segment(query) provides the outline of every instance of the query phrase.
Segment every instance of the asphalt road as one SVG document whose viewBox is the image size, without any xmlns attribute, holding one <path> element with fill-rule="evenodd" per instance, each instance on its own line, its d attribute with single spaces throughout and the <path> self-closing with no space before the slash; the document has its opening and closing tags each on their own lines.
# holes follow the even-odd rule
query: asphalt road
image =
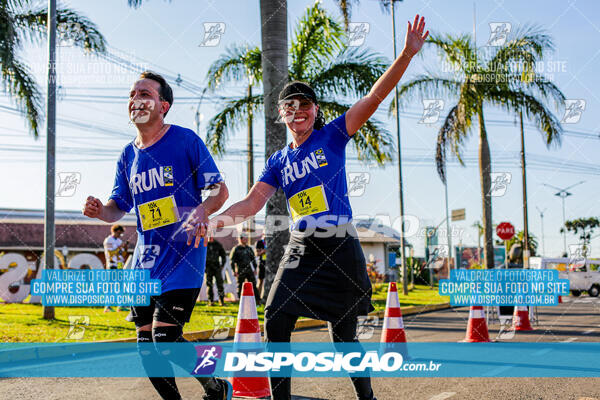
<svg viewBox="0 0 600 400">
<path fill-rule="evenodd" d="M 600 378 L 373 378 L 373 386 L 378 400 L 399 399 L 451 400 L 466 399 L 504 399 L 600 400 Z M 45 378 L 25 379 L 0 379 L 0 399 L 24 399 L 67 400 L 71 399 L 150 400 L 159 398 L 146 378 Z M 489 328 L 491 338 L 500 341 L 531 342 L 594 342 L 600 340 L 600 299 L 585 297 L 569 298 L 560 306 L 538 308 L 538 323 L 531 332 L 518 332 L 511 338 L 509 333 L 498 337 L 500 325 L 491 321 Z M 459 308 L 403 317 L 408 342 L 455 342 L 464 338 L 468 315 L 468 308 Z M 292 383 L 293 399 L 337 399 L 344 400 L 355 398 L 348 378 L 294 378 Z M 200 399 L 203 393 L 200 385 L 193 378 L 178 378 L 177 382 L 184 399 Z M 326 329 L 313 329 L 295 332 L 293 341 L 329 341 Z M 378 327 L 374 327 L 371 338 L 363 341 L 379 341 L 381 320 Z"/>
</svg>

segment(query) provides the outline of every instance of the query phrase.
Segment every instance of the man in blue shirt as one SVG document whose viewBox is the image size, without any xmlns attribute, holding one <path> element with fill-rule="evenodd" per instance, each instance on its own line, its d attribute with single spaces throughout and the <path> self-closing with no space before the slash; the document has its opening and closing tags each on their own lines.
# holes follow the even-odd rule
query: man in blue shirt
<svg viewBox="0 0 600 400">
<path fill-rule="evenodd" d="M 205 230 L 208 216 L 217 211 L 228 198 L 228 192 L 215 163 L 202 140 L 192 130 L 164 123 L 164 119 L 173 102 L 173 91 L 161 75 L 150 72 L 143 72 L 130 90 L 128 107 L 130 118 L 137 130 L 137 138 L 125 146 L 118 161 L 114 187 L 106 205 L 96 198 L 89 196 L 83 211 L 86 216 L 114 223 L 133 208 L 136 214 L 138 239 L 133 258 L 133 269 L 150 269 L 150 277 L 161 281 L 161 295 L 151 297 L 150 306 L 132 306 L 133 320 L 136 324 L 138 343 L 153 342 L 157 344 L 168 342 L 184 342 L 183 327 L 190 318 L 203 281 L 207 247 L 200 245 L 200 235 L 195 241 L 194 246 L 190 246 L 194 234 Z M 225 380 L 210 378 L 199 378 L 205 389 L 205 399 L 223 399 L 231 397 L 231 388 Z M 172 374 L 164 378 L 150 377 L 151 382 L 163 399 L 181 399 Z M 146 371 L 159 364 L 171 368 L 170 359 L 158 352 L 139 351 Z M 210 191 L 206 200 L 202 200 L 202 191 Z M 181 366 L 191 372 L 194 366 L 187 366 Z M 192 345 L 190 351 L 195 351 Z"/>
</svg>

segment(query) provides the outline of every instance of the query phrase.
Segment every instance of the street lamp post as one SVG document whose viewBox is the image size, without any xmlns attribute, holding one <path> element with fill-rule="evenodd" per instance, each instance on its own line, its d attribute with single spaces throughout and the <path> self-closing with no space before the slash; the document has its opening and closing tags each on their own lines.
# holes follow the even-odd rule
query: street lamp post
<svg viewBox="0 0 600 400">
<path fill-rule="evenodd" d="M 567 254 L 566 243 L 566 230 L 564 227 L 566 222 L 565 211 L 565 199 L 573 194 L 567 191 L 567 190 L 572 188 L 585 182 L 586 181 L 581 181 L 568 187 L 562 189 L 548 184 L 543 184 L 546 186 L 558 190 L 554 195 L 560 197 L 562 201 L 562 206 L 563 228 L 563 254 Z"/>
<path fill-rule="evenodd" d="M 48 69 L 47 98 L 47 117 L 46 119 L 47 127 L 46 182 L 46 202 L 44 224 L 45 269 L 54 269 L 55 235 L 55 166 L 56 140 L 55 136 L 56 132 L 56 21 L 56 0 L 48 0 L 48 19 L 47 23 L 48 35 Z M 54 307 L 50 306 L 43 306 L 43 319 L 55 319 Z"/>
<path fill-rule="evenodd" d="M 544 213 L 546 209 L 542 210 L 538 209 L 540 208 L 536 206 L 537 209 L 540 215 L 541 221 L 541 227 L 542 247 L 542 256 L 545 256 L 545 250 L 544 231 L 544 222 L 543 224 Z"/>
<path fill-rule="evenodd" d="M 401 259 L 403 275 L 403 294 L 408 294 L 408 281 L 405 248 L 404 210 L 403 188 L 401 159 L 401 145 L 400 130 L 399 107 L 399 97 L 398 88 L 396 84 L 395 89 L 395 114 L 397 133 L 398 166 L 399 201 L 400 217 L 401 222 L 400 237 L 400 241 Z M 392 28 L 393 32 L 393 51 L 394 61 L 397 57 L 396 42 L 395 13 L 395 0 L 391 0 L 391 5 Z"/>
</svg>

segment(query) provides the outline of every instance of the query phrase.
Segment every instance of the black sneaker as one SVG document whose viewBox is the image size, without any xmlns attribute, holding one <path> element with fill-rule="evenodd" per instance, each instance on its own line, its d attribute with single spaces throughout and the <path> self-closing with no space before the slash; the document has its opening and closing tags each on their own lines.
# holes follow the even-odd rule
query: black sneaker
<svg viewBox="0 0 600 400">
<path fill-rule="evenodd" d="M 231 383 L 228 380 L 216 378 L 215 379 L 219 384 L 219 388 L 214 388 L 206 389 L 204 394 L 203 400 L 231 400 L 233 391 Z"/>
</svg>

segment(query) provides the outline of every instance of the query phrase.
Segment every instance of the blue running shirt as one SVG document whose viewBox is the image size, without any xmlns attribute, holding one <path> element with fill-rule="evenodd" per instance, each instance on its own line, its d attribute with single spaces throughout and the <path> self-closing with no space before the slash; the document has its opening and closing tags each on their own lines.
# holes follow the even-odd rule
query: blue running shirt
<svg viewBox="0 0 600 400">
<path fill-rule="evenodd" d="M 352 212 L 348 197 L 345 166 L 345 147 L 351 138 L 347 132 L 344 114 L 326 125 L 322 129 L 313 131 L 308 139 L 297 148 L 292 149 L 289 145 L 273 154 L 268 160 L 258 180 L 266 183 L 276 188 L 282 188 L 286 196 L 288 209 L 292 218 L 291 230 L 318 227 L 336 226 L 350 222 L 352 218 Z"/>
<path fill-rule="evenodd" d="M 111 196 L 121 210 L 128 212 L 133 208 L 136 212 L 138 240 L 133 257 L 132 268 L 137 269 L 150 269 L 151 279 L 161 279 L 163 293 L 174 289 L 201 288 L 203 280 L 206 256 L 206 250 L 202 242 L 198 248 L 187 245 L 187 233 L 182 229 L 182 225 L 192 210 L 202 202 L 201 191 L 223 180 L 215 163 L 204 143 L 193 131 L 172 124 L 169 129 L 159 141 L 146 149 L 139 149 L 132 142 L 125 146 L 118 162 L 114 187 Z"/>
</svg>

